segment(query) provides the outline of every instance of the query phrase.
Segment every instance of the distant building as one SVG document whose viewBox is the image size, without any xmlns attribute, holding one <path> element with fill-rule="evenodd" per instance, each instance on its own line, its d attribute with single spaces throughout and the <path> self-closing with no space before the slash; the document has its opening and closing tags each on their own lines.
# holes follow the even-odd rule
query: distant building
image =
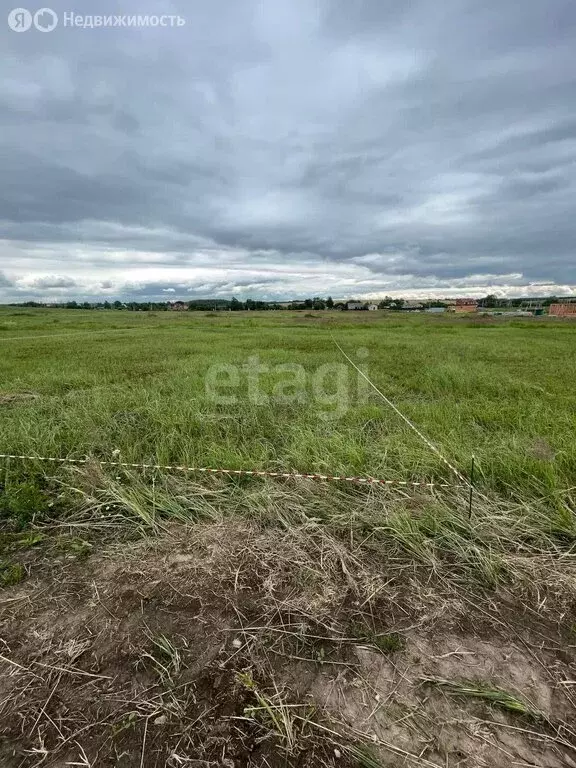
<svg viewBox="0 0 576 768">
<path fill-rule="evenodd" d="M 471 298 L 457 298 L 454 304 L 451 305 L 450 310 L 459 313 L 466 313 L 473 312 L 477 311 L 478 307 L 478 300 Z"/>
<path fill-rule="evenodd" d="M 190 306 L 186 303 L 182 301 L 174 301 L 176 302 L 171 302 L 168 304 L 168 308 L 172 311 L 187 311 L 189 307 Z"/>
<path fill-rule="evenodd" d="M 425 309 L 425 312 L 430 313 L 434 313 L 434 314 L 438 313 L 442 313 L 446 312 L 446 307 L 430 307 Z"/>
<path fill-rule="evenodd" d="M 563 317 L 567 316 L 576 317 L 576 302 L 570 302 L 566 302 L 551 304 L 549 308 L 549 314 L 553 316 Z"/>
<path fill-rule="evenodd" d="M 350 310 L 365 310 L 366 308 L 364 304 L 365 303 L 350 301 L 348 302 L 347 303 L 347 309 Z"/>
<path fill-rule="evenodd" d="M 378 310 L 378 305 L 376 304 L 369 304 L 368 303 L 367 308 L 370 311 L 374 311 Z"/>
</svg>

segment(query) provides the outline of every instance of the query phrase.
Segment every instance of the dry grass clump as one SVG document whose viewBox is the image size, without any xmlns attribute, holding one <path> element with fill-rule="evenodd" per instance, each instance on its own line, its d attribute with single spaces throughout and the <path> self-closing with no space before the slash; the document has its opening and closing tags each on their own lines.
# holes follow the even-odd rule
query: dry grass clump
<svg viewBox="0 0 576 768">
<path fill-rule="evenodd" d="M 87 524 L 130 526 L 143 534 L 161 531 L 173 521 L 219 523 L 227 519 L 247 520 L 282 531 L 283 536 L 305 535 L 324 542 L 326 548 L 355 563 L 377 560 L 385 564 L 387 573 L 400 580 L 421 571 L 433 576 L 447 592 L 474 589 L 507 590 L 530 603 L 535 596 L 542 609 L 567 610 L 576 596 L 576 519 L 571 508 L 574 500 L 568 492 L 551 511 L 548 501 L 521 503 L 477 493 L 470 518 L 467 491 L 422 491 L 412 495 L 394 488 L 370 487 L 347 487 L 312 482 L 240 481 L 211 478 L 203 485 L 190 478 L 158 474 L 144 475 L 126 472 L 115 476 L 103 473 L 98 464 L 75 469 L 67 492 L 73 492 L 78 515 Z M 324 553 L 321 564 L 310 577 L 322 580 L 328 562 Z M 342 563 L 344 573 L 349 566 Z"/>
</svg>

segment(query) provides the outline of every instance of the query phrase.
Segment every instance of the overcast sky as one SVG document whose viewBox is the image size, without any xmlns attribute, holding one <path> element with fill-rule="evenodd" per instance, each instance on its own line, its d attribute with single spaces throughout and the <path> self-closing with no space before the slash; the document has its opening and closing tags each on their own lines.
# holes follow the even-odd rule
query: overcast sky
<svg viewBox="0 0 576 768">
<path fill-rule="evenodd" d="M 576 1 L 564 0 L 171 0 L 82 3 L 50 2 L 61 21 L 52 32 L 10 30 L 3 10 L 0 28 L 0 301 L 81 299 L 95 297 L 147 299 L 225 297 L 276 299 L 329 294 L 333 297 L 576 293 Z M 181 27 L 89 29 L 63 26 L 63 13 L 83 14 L 179 14 L 187 22 Z"/>
</svg>

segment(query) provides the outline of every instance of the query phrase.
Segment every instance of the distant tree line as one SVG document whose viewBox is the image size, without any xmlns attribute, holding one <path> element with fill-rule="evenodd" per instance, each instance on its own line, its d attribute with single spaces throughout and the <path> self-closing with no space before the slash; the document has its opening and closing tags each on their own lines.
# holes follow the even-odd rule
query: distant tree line
<svg viewBox="0 0 576 768">
<path fill-rule="evenodd" d="M 479 307 L 484 308 L 520 308 L 527 305 L 538 305 L 542 307 L 549 307 L 550 305 L 558 302 L 559 298 L 555 296 L 541 297 L 515 298 L 500 298 L 495 295 L 491 294 L 479 300 Z M 561 297 L 564 298 L 572 298 L 570 297 Z"/>
<path fill-rule="evenodd" d="M 123 302 L 119 300 L 112 301 L 84 302 L 70 301 L 53 303 L 32 301 L 9 305 L 25 307 L 48 307 L 71 309 L 98 310 L 151 311 L 168 311 L 174 309 L 176 305 L 183 305 L 189 311 L 257 311 L 286 309 L 297 310 L 334 310 L 347 311 L 349 302 L 363 304 L 366 310 L 371 302 L 358 301 L 353 299 L 335 302 L 331 297 L 323 298 L 316 297 L 286 302 L 271 302 L 249 298 L 243 301 L 233 297 L 229 300 L 221 299 L 202 299 L 185 301 L 141 302 L 133 301 Z M 528 305 L 548 306 L 559 301 L 558 297 L 500 298 L 492 294 L 478 300 L 478 307 L 483 308 L 518 308 Z M 377 304 L 379 309 L 394 311 L 408 307 L 406 299 L 387 296 Z M 421 301 L 417 303 L 421 308 L 448 307 L 447 301 L 434 299 Z"/>
<path fill-rule="evenodd" d="M 123 302 L 119 301 L 87 302 L 70 301 L 60 302 L 49 302 L 28 301 L 10 306 L 60 308 L 73 309 L 148 311 L 169 311 L 179 304 L 186 304 L 188 311 L 216 311 L 220 310 L 247 311 L 279 310 L 287 307 L 300 310 L 311 309 L 332 309 L 335 305 L 331 297 L 324 299 L 317 297 L 301 301 L 287 302 L 271 302 L 249 298 L 242 302 L 234 297 L 230 300 L 220 299 L 203 299 L 197 300 L 153 302 L 149 301 L 141 302 L 131 301 Z"/>
</svg>

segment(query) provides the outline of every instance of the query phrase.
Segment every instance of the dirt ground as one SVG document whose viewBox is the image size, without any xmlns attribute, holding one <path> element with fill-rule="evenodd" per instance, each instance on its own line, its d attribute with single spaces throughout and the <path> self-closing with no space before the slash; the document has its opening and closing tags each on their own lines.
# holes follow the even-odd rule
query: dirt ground
<svg viewBox="0 0 576 768">
<path fill-rule="evenodd" d="M 281 532 L 246 523 L 227 522 L 194 526 L 174 525 L 155 538 L 99 548 L 90 555 L 34 560 L 28 579 L 0 591 L 0 764 L 6 768 L 83 766 L 228 768 L 298 766 L 441 766 L 453 768 L 517 766 L 576 767 L 576 733 L 571 729 L 575 712 L 576 647 L 554 621 L 520 613 L 510 596 L 457 595 L 423 574 L 381 573 L 381 565 L 358 562 L 345 544 L 311 532 Z"/>
</svg>

